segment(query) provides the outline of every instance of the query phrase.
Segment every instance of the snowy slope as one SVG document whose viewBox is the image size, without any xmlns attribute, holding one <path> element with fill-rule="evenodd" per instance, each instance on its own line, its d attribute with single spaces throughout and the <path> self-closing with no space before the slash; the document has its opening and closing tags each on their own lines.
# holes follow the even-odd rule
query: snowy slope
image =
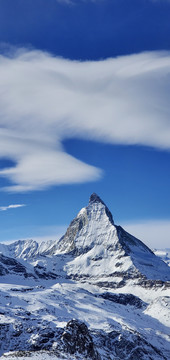
<svg viewBox="0 0 170 360">
<path fill-rule="evenodd" d="M 97 348 L 100 354 L 101 350 L 99 344 L 101 340 L 110 336 L 114 331 L 114 335 L 121 342 L 112 347 L 112 352 L 119 347 L 120 343 L 122 347 L 122 353 L 125 359 L 125 351 L 131 353 L 126 347 L 130 338 L 133 343 L 140 344 L 140 347 L 147 347 L 149 353 L 153 353 L 151 359 L 160 359 L 164 357 L 157 356 L 153 347 L 159 350 L 168 359 L 168 352 L 170 351 L 169 332 L 168 323 L 164 324 L 164 317 L 165 311 L 162 316 L 161 309 L 166 307 L 164 303 L 162 307 L 160 299 L 167 298 L 167 290 L 148 290 L 147 295 L 152 301 L 151 306 L 146 302 L 140 300 L 136 297 L 118 294 L 93 286 L 87 284 L 82 287 L 80 284 L 69 281 L 64 281 L 49 287 L 44 282 L 41 286 L 35 285 L 33 286 L 1 285 L 0 300 L 0 326 L 2 323 L 1 334 L 3 338 L 2 344 L 2 353 L 11 350 L 37 350 L 50 348 L 55 350 L 59 341 L 59 337 L 67 323 L 72 319 L 78 319 L 84 322 L 90 330 L 94 343 L 98 343 Z M 159 301 L 159 320 L 155 316 L 155 308 L 158 295 Z M 108 351 L 106 346 L 105 353 Z"/>
</svg>

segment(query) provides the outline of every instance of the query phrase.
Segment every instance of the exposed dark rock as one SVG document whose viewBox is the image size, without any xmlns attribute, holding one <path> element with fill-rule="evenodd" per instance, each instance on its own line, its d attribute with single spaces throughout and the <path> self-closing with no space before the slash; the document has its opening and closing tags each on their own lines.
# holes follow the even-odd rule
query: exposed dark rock
<svg viewBox="0 0 170 360">
<path fill-rule="evenodd" d="M 59 276 L 58 275 L 52 272 L 48 272 L 48 270 L 46 273 L 46 268 L 38 266 L 35 266 L 34 269 L 36 275 L 41 279 L 46 279 L 46 280 L 51 279 L 55 279 Z"/>
<path fill-rule="evenodd" d="M 109 333 L 106 333 L 102 331 L 95 332 L 92 334 L 94 343 L 98 349 L 101 349 L 102 353 L 102 360 L 113 359 L 109 356 L 112 355 L 117 360 L 123 360 L 127 359 L 132 360 L 153 360 L 157 359 L 162 360 L 168 360 L 162 353 L 161 351 L 149 343 L 142 337 L 136 332 L 128 331 L 122 331 L 121 332 L 117 331 L 113 331 Z"/>
<path fill-rule="evenodd" d="M 60 240 L 58 248 L 62 251 L 66 251 L 68 253 L 74 252 L 77 257 L 78 254 L 78 249 L 75 248 L 75 244 L 74 239 L 75 241 L 76 236 L 82 228 L 86 225 L 88 220 L 87 218 L 87 214 L 85 213 L 80 216 L 79 216 L 72 220 L 65 234 Z M 85 253 L 85 250 L 84 251 Z"/>
<path fill-rule="evenodd" d="M 70 354 L 74 354 L 78 353 L 82 355 L 87 359 L 99 360 L 100 358 L 99 354 L 98 353 L 95 348 L 92 338 L 88 329 L 86 325 L 82 322 L 78 320 L 72 320 L 67 323 L 67 324 L 65 329 L 62 335 L 62 338 L 64 351 L 70 353 Z"/>
<path fill-rule="evenodd" d="M 137 282 L 137 284 L 143 287 L 148 289 L 159 288 L 163 287 L 166 288 L 170 288 L 170 281 L 155 280 L 151 280 L 144 278 L 139 278 Z"/>
<path fill-rule="evenodd" d="M 1 261 L 0 268 L 0 274 L 1 276 L 9 273 L 20 274 L 24 275 L 25 279 L 26 278 L 30 276 L 33 276 L 33 274 L 29 274 L 24 266 L 18 261 L 13 258 L 5 256 L 2 254 L 0 254 L 0 263 Z"/>
<path fill-rule="evenodd" d="M 94 192 L 94 193 L 91 194 L 89 201 L 89 203 L 99 202 L 103 204 L 104 206 L 105 204 L 104 203 L 98 195 Z"/>
<path fill-rule="evenodd" d="M 101 297 L 107 300 L 112 301 L 116 303 L 124 305 L 128 305 L 135 306 L 137 308 L 142 308 L 144 306 L 144 302 L 138 297 L 131 294 L 114 294 L 107 292 L 100 295 Z"/>
<path fill-rule="evenodd" d="M 47 322 L 36 326 L 26 327 L 26 323 L 20 321 L 13 325 L 13 329 L 10 333 L 10 338 L 8 335 L 10 329 L 10 325 L 6 324 L 0 324 L 0 350 L 9 351 L 17 351 L 16 356 L 20 356 L 23 360 L 30 351 L 42 351 L 47 350 L 62 359 L 68 359 L 104 360 L 110 360 L 114 358 L 118 360 L 123 360 L 127 359 L 134 360 L 168 360 L 162 352 L 154 346 L 147 342 L 138 332 L 134 332 L 131 330 L 115 330 L 108 333 L 101 330 L 90 332 L 85 324 L 78 320 L 70 320 L 67 324 L 64 330 L 60 328 L 58 329 L 51 328 L 51 324 Z"/>
<path fill-rule="evenodd" d="M 3 276 L 7 274 L 8 272 L 8 271 L 5 267 L 0 264 L 0 276 Z"/>
</svg>

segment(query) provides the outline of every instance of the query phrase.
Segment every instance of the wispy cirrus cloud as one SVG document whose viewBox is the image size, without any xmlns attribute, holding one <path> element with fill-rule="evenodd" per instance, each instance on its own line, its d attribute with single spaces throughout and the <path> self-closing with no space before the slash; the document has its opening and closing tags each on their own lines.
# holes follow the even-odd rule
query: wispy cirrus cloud
<svg viewBox="0 0 170 360">
<path fill-rule="evenodd" d="M 140 144 L 170 150 L 170 108 L 169 104 L 170 82 L 170 52 L 151 52 L 119 57 L 105 60 L 80 62 L 58 58 L 41 51 L 23 49 L 13 50 L 6 55 L 0 55 L 0 158 L 11 158 L 17 164 L 12 167 L 0 170 L 0 176 L 8 179 L 12 183 L 5 190 L 17 192 L 36 190 L 40 190 L 53 185 L 77 183 L 96 180 L 102 176 L 101 170 L 82 162 L 66 153 L 61 141 L 66 138 L 75 137 L 116 144 Z"/>
<path fill-rule="evenodd" d="M 14 209 L 26 206 L 25 204 L 10 204 L 12 205 L 4 206 L 0 206 L 0 211 L 6 211 L 10 209 Z"/>
</svg>

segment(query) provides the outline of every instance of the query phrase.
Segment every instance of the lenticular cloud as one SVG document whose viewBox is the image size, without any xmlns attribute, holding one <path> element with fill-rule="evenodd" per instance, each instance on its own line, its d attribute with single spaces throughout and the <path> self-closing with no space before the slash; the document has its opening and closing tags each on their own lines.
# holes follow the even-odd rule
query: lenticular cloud
<svg viewBox="0 0 170 360">
<path fill-rule="evenodd" d="M 170 82 L 170 53 L 162 52 L 144 53 L 99 61 L 80 62 L 61 59 L 41 51 L 32 51 L 21 49 L 7 56 L 1 55 L 0 60 L 0 157 L 10 158 L 15 161 L 16 165 L 10 168 L 1 170 L 0 175 L 7 178 L 12 184 L 7 189 L 13 191 L 26 191 L 45 188 L 52 185 L 83 182 L 99 179 L 102 175 L 101 170 L 82 162 L 66 153 L 62 146 L 62 140 L 69 137 L 77 137 L 116 144 L 140 144 L 159 148 L 170 149 L 170 109 L 169 104 Z"/>
</svg>

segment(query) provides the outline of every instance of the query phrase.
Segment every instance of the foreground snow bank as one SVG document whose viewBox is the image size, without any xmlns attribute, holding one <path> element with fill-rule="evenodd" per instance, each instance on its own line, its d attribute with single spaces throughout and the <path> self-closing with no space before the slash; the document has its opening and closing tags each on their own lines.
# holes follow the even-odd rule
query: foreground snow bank
<svg viewBox="0 0 170 360">
<path fill-rule="evenodd" d="M 53 353 L 51 352 L 42 351 L 34 352 L 23 352 L 19 351 L 21 352 L 9 352 L 4 354 L 1 358 L 1 360 L 40 360 L 61 360 L 73 360 L 77 359 L 73 356 L 71 356 L 67 355 L 66 357 L 63 355 L 59 357 Z"/>
</svg>

